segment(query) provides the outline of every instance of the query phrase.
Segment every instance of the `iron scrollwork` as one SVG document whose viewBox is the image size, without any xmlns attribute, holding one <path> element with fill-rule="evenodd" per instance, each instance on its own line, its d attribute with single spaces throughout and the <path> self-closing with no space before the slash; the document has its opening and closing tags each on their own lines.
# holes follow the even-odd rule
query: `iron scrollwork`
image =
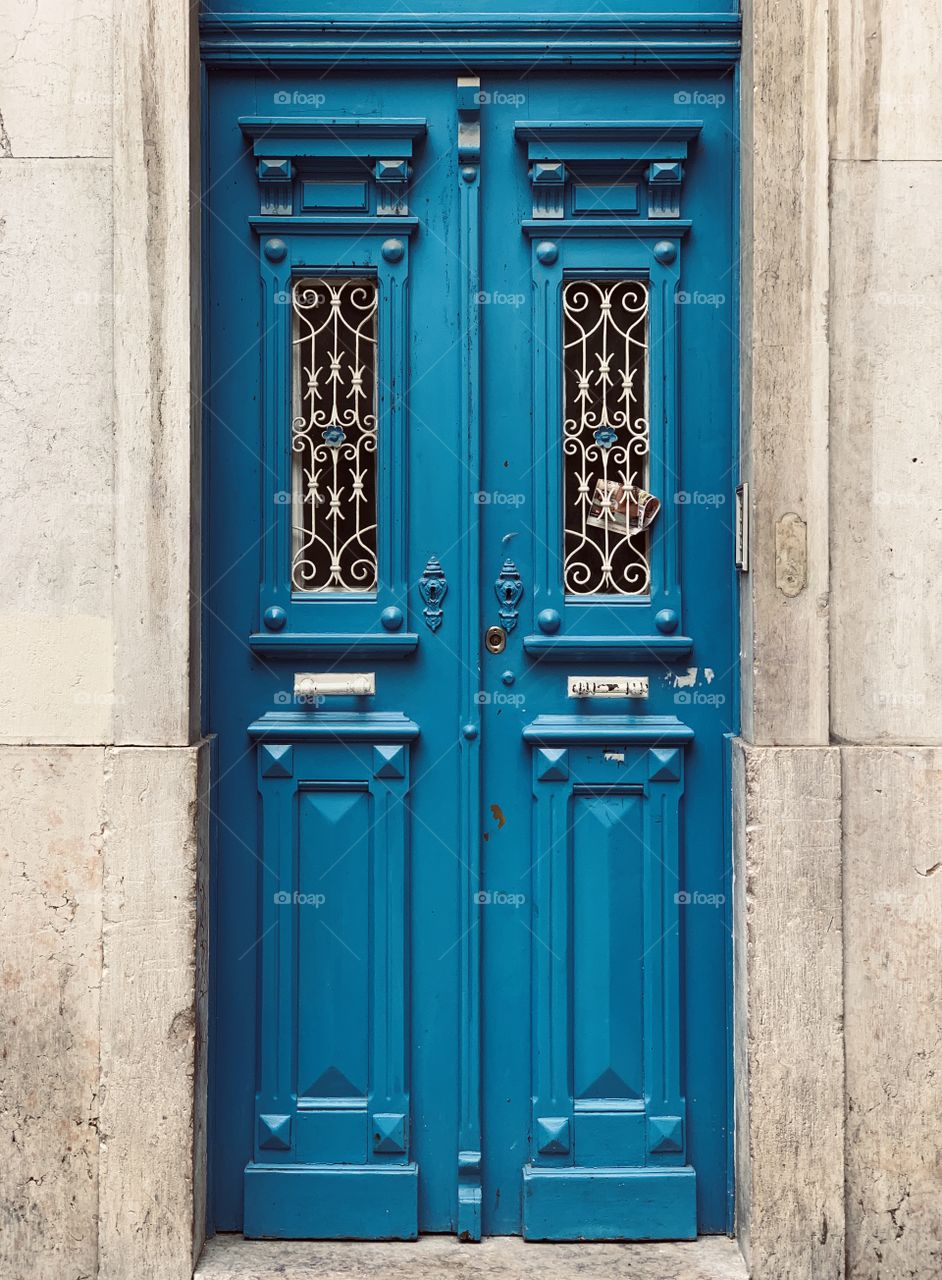
<svg viewBox="0 0 942 1280">
<path fill-rule="evenodd" d="M 647 410 L 648 288 L 642 280 L 578 280 L 568 282 L 563 289 L 564 397 L 563 437 L 565 526 L 565 590 L 571 594 L 640 595 L 650 591 L 649 536 L 647 531 L 661 503 L 644 489 L 650 444 Z"/>
<path fill-rule="evenodd" d="M 374 590 L 377 582 L 376 403 L 376 341 L 377 285 L 374 279 L 336 277 L 295 281 L 291 296 L 295 327 L 295 410 L 292 424 L 293 478 L 292 506 L 294 539 L 291 583 L 296 592 L 362 592 Z"/>
</svg>

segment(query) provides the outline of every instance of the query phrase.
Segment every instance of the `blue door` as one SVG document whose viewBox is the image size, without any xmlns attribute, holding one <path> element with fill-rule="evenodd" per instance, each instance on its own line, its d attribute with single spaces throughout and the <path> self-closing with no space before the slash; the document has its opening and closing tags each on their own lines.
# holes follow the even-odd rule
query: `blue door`
<svg viewBox="0 0 942 1280">
<path fill-rule="evenodd" d="M 265 1237 L 412 1238 L 421 1232 L 522 1235 L 531 1240 L 684 1238 L 730 1228 L 729 969 L 726 739 L 734 729 L 734 162 L 731 100 L 704 71 L 678 79 L 651 71 L 456 75 L 446 70 L 280 75 L 275 89 L 263 69 L 214 74 L 209 92 L 207 198 L 207 725 L 216 736 L 211 1212 L 215 1228 Z"/>
</svg>

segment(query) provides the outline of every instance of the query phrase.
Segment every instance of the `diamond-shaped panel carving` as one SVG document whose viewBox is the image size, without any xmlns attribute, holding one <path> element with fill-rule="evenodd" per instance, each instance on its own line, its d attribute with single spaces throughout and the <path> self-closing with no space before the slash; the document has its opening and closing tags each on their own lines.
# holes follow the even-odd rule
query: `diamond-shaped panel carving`
<svg viewBox="0 0 942 1280">
<path fill-rule="evenodd" d="M 262 777 L 289 778 L 293 776 L 293 747 L 289 744 L 264 744 L 261 748 Z"/>
<path fill-rule="evenodd" d="M 401 1113 L 378 1113 L 373 1115 L 373 1143 L 374 1151 L 381 1154 L 404 1154 L 406 1145 L 406 1116 Z"/>
<path fill-rule="evenodd" d="M 678 781 L 680 777 L 680 752 L 676 749 L 652 749 L 650 755 L 650 766 L 649 777 L 651 781 Z"/>
<path fill-rule="evenodd" d="M 373 751 L 373 769 L 375 777 L 387 779 L 400 779 L 405 776 L 406 756 L 406 748 L 401 745 L 376 745 Z"/>
<path fill-rule="evenodd" d="M 678 1153 L 683 1150 L 683 1127 L 681 1117 L 673 1116 L 648 1117 L 648 1138 L 650 1151 L 657 1154 Z"/>
<path fill-rule="evenodd" d="M 564 748 L 540 748 L 537 752 L 536 777 L 540 781 L 562 781 L 567 779 L 569 775 L 568 762 L 568 751 Z"/>
<path fill-rule="evenodd" d="M 268 1114 L 258 1116 L 258 1144 L 260 1149 L 267 1150 L 289 1150 L 291 1145 L 291 1115 Z"/>
<path fill-rule="evenodd" d="M 569 1119 L 565 1117 L 539 1117 L 536 1122 L 537 1137 L 539 1154 L 550 1155 L 567 1154 L 570 1149 Z"/>
</svg>

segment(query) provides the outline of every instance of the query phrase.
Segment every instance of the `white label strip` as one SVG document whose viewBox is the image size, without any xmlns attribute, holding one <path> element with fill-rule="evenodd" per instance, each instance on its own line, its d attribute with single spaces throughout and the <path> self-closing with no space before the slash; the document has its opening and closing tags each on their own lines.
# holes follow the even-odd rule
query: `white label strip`
<svg viewBox="0 0 942 1280">
<path fill-rule="evenodd" d="M 375 694 L 375 673 L 356 673 L 352 674 L 330 672 L 326 673 L 296 673 L 294 684 L 294 696 L 304 698 L 347 695 L 358 696 L 371 696 Z"/>
<path fill-rule="evenodd" d="M 649 693 L 649 681 L 647 676 L 593 676 L 567 676 L 567 694 L 569 698 L 581 699 L 592 698 L 615 698 L 646 699 Z"/>
</svg>

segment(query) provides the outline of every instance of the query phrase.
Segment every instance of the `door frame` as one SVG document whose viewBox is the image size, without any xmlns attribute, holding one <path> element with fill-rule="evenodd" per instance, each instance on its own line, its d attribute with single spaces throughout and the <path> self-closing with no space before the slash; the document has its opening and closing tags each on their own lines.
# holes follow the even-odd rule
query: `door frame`
<svg viewBox="0 0 942 1280">
<path fill-rule="evenodd" d="M 790 9 L 759 3 L 744 8 L 742 67 L 742 288 L 741 439 L 744 476 L 751 481 L 754 533 L 751 572 L 742 578 L 742 737 L 734 746 L 734 856 L 737 878 L 733 914 L 736 1105 L 737 1231 L 746 1253 L 759 1253 L 776 1240 L 778 1257 L 835 1259 L 843 1248 L 843 1067 L 834 1038 L 842 1005 L 840 931 L 826 932 L 820 917 L 840 920 L 840 881 L 819 884 L 814 911 L 787 933 L 786 962 L 772 937 L 785 919 L 794 863 L 769 856 L 757 876 L 755 858 L 772 847 L 745 830 L 755 813 L 792 820 L 798 841 L 812 837 L 803 814 L 799 761 L 813 758 L 829 773 L 824 786 L 839 799 L 828 735 L 827 618 L 818 601 L 827 588 L 828 26 L 824 6 L 804 0 Z M 146 726 L 128 722 L 116 740 L 198 747 L 200 731 L 201 433 L 200 204 L 201 79 L 195 14 L 187 5 L 169 11 L 156 0 L 132 0 L 117 17 L 115 38 L 114 247 L 121 341 L 115 346 L 116 532 L 124 581 L 141 606 L 124 609 L 118 653 L 146 655 L 146 675 L 126 672 L 131 706 L 146 709 Z M 176 946 L 189 980 L 196 1031 L 192 1052 L 192 1115 L 142 1176 L 157 1184 L 183 1162 L 192 1169 L 175 1235 L 198 1254 L 205 1222 L 206 956 L 183 934 Z M 802 1188 L 783 1187 L 779 1153 L 764 1138 L 776 1128 L 798 1137 L 798 1112 L 824 1143 Z M 789 511 L 803 523 L 807 582 L 799 594 L 785 597 L 775 582 L 775 525 Z M 758 1016 L 767 1003 L 798 1007 L 787 1034 L 800 1033 L 808 1051 L 800 1070 L 785 1082 L 769 1073 L 784 1034 Z M 203 855 L 193 873 L 191 911 L 205 914 L 206 820 L 197 823 Z M 827 1245 L 810 1245 L 805 1227 L 811 1203 L 828 1215 Z M 136 516 L 158 486 L 165 500 L 142 538 Z M 796 992 L 809 951 L 820 956 L 814 986 Z M 784 674 L 773 659 L 785 637 L 792 659 Z M 156 161 L 161 181 L 144 180 Z M 779 963 L 769 964 L 770 937 Z M 179 801 L 192 808 L 198 792 Z M 174 1050 L 157 1043 L 157 1057 Z M 706 39 L 703 23 L 689 24 Z"/>
</svg>

